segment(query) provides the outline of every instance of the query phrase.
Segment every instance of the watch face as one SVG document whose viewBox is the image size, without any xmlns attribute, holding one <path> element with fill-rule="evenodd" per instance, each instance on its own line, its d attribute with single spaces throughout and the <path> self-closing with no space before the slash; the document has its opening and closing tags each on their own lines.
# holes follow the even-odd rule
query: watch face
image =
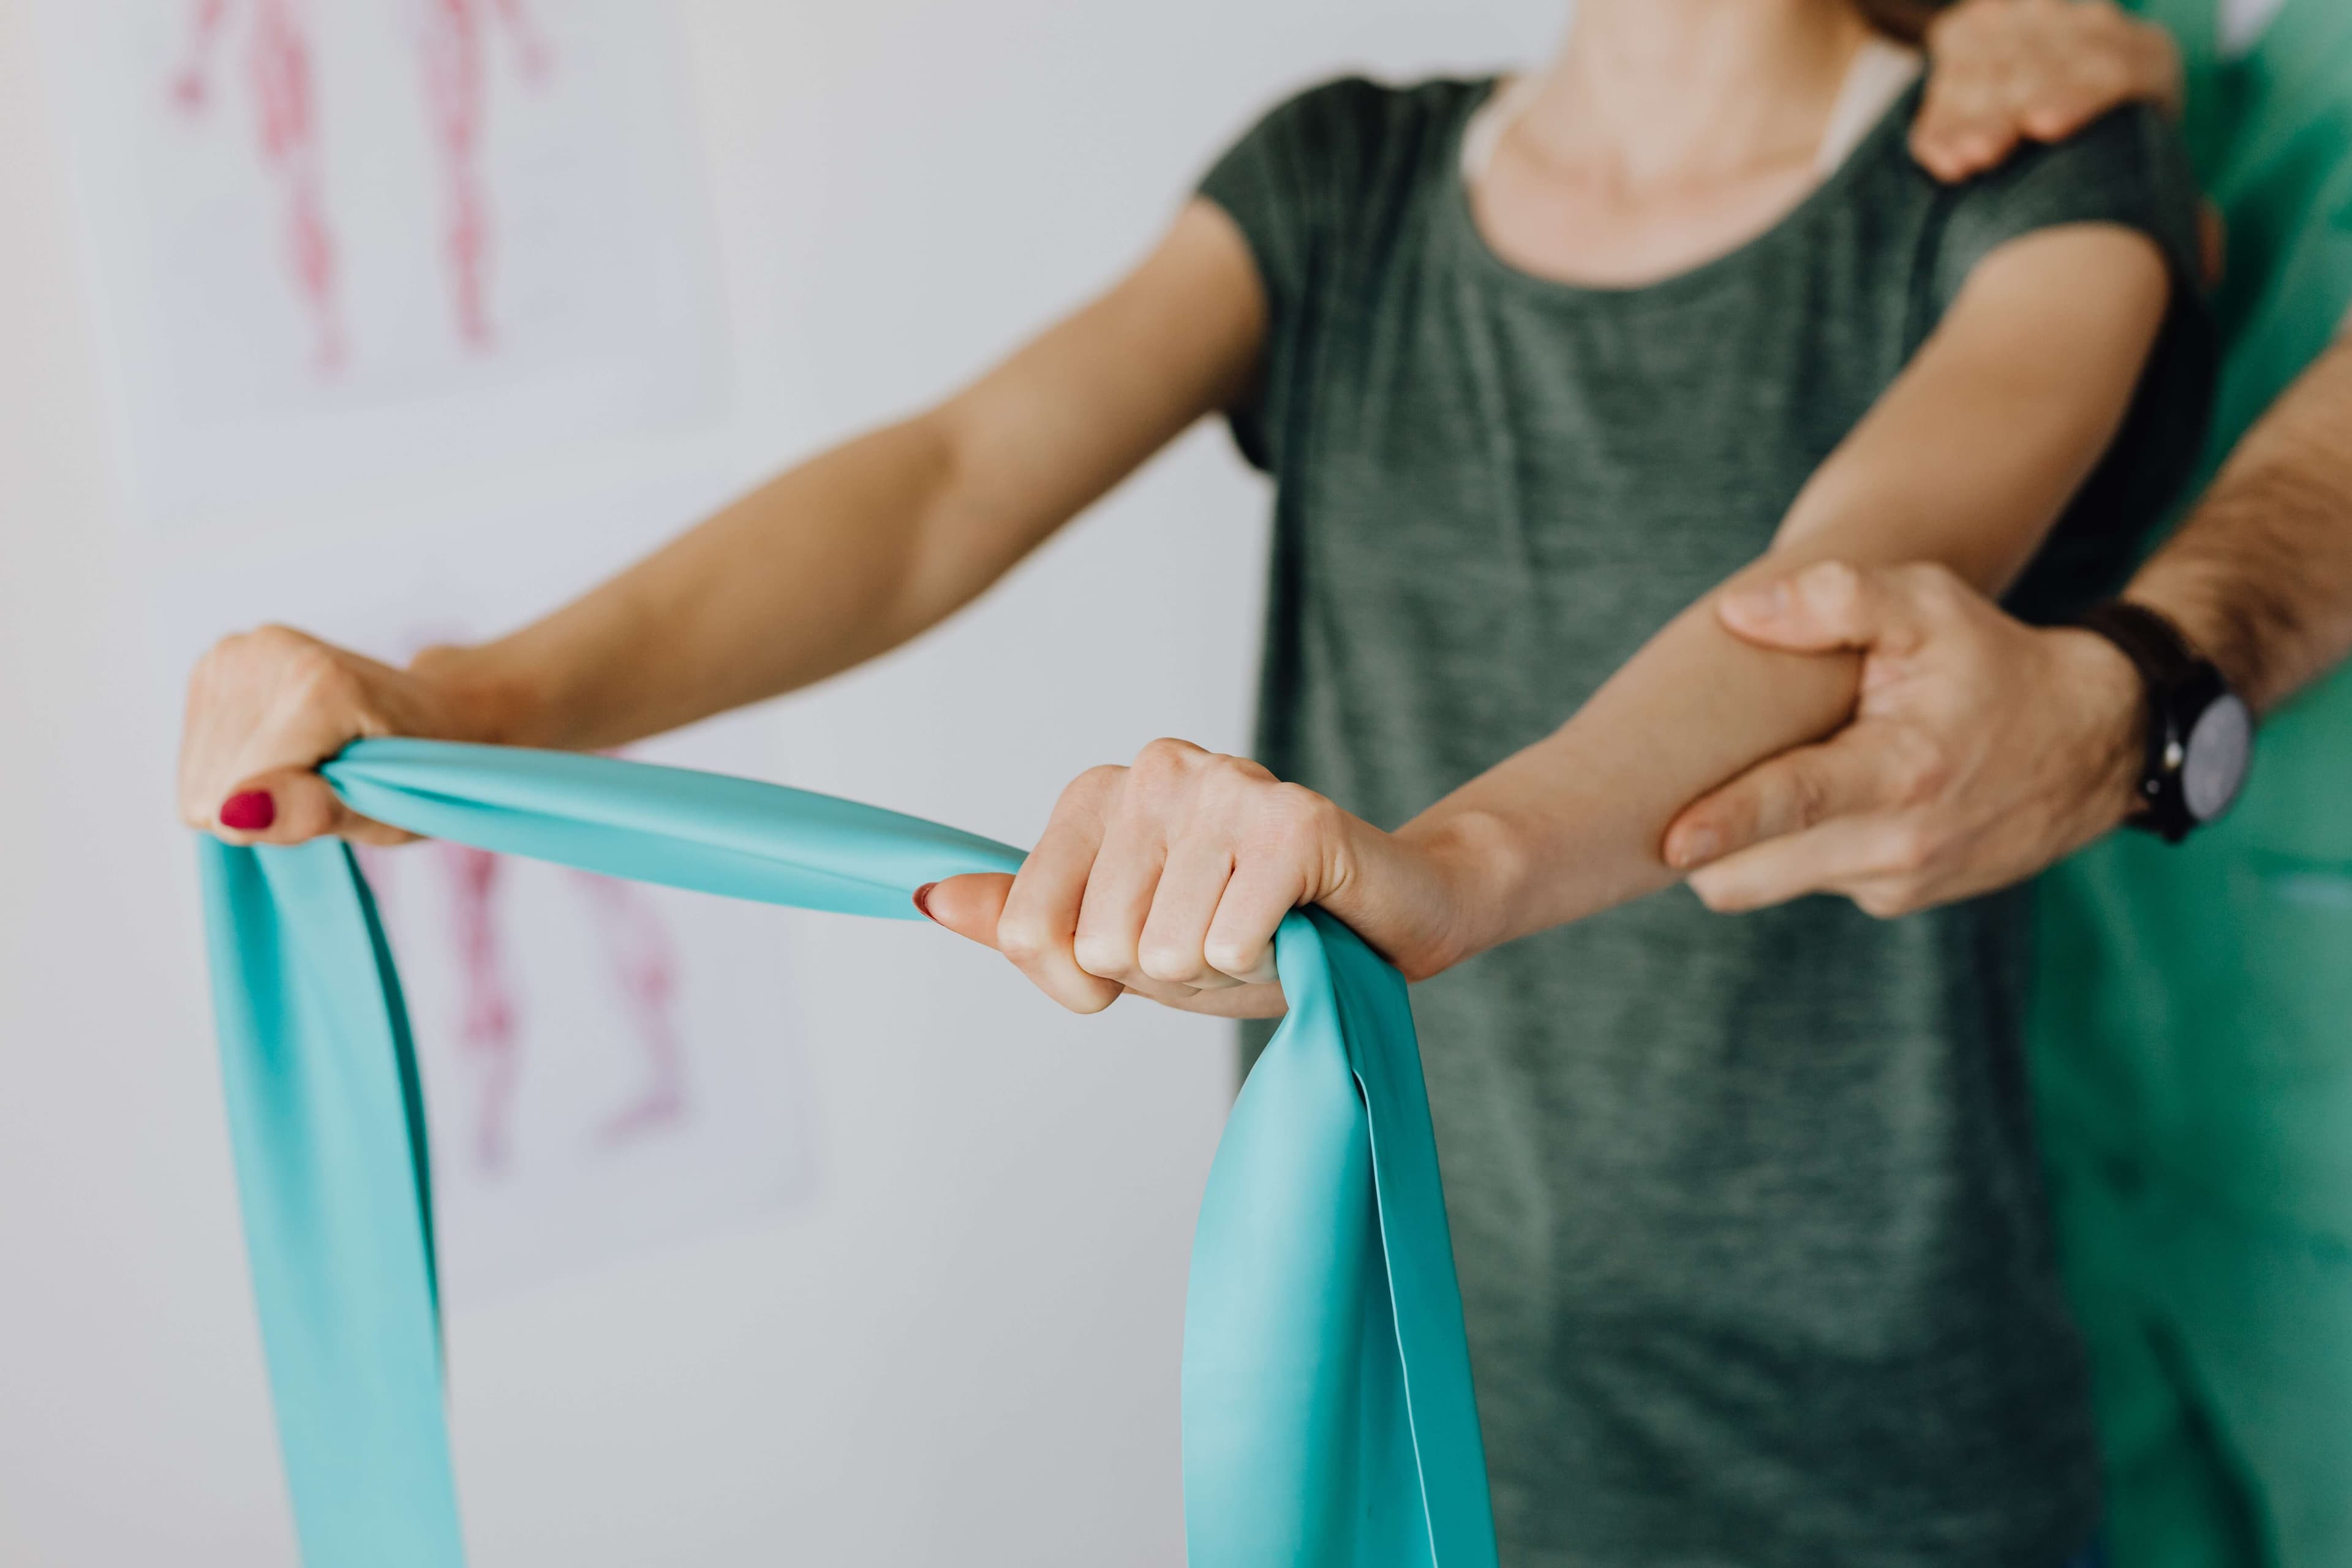
<svg viewBox="0 0 2352 1568">
<path fill-rule="evenodd" d="M 2226 693 L 2207 706 L 2191 729 L 2181 766 L 2181 780 L 2185 805 L 2198 822 L 2209 822 L 2225 811 L 2237 795 L 2247 773 L 2252 731 L 2251 712 L 2238 697 Z"/>
</svg>

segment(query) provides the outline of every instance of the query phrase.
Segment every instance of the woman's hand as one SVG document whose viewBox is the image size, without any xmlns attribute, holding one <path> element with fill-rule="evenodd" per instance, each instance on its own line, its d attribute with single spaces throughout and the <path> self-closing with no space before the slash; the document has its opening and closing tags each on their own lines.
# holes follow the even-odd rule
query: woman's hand
<svg viewBox="0 0 2352 1568">
<path fill-rule="evenodd" d="M 1414 980 L 1437 972 L 1466 952 L 1475 900 L 1463 858 L 1435 836 L 1413 841 L 1379 830 L 1304 787 L 1280 782 L 1259 764 L 1170 739 L 1149 744 L 1130 767 L 1097 767 L 1064 791 L 1045 834 L 1017 877 L 969 874 L 926 887 L 917 904 L 938 923 L 1003 952 L 1053 999 L 1077 1013 L 1097 1013 L 1128 990 L 1186 1010 L 1232 1016 L 1273 1016 L 1284 1010 L 1271 951 L 1276 928 L 1294 908 L 1321 904 Z"/>
<path fill-rule="evenodd" d="M 314 769 L 357 738 L 397 735 L 457 740 L 491 739 L 480 689 L 457 678 L 457 649 L 427 649 L 408 671 L 399 670 L 279 626 L 225 637 L 202 658 L 191 677 L 179 767 L 179 810 L 184 822 L 236 844 L 292 844 L 331 833 L 367 843 L 397 843 L 415 836 L 361 816 L 346 808 Z"/>
</svg>

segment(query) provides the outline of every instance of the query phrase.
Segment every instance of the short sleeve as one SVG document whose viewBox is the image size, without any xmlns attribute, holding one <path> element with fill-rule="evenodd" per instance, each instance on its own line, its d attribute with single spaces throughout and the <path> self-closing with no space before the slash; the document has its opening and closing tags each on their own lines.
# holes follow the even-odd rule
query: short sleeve
<svg viewBox="0 0 2352 1568">
<path fill-rule="evenodd" d="M 1328 269 L 1331 251 L 1344 231 L 1351 196 L 1364 180 L 1369 149 L 1380 132 L 1390 90 L 1361 78 L 1348 78 L 1307 89 L 1272 110 L 1218 159 L 1200 183 L 1196 193 L 1227 213 L 1242 232 L 1259 272 L 1270 312 L 1260 381 L 1248 404 L 1232 414 L 1233 433 L 1244 456 L 1256 467 L 1272 472 L 1279 463 L 1287 370 L 1298 361 L 1309 327 L 1316 280 Z"/>
<path fill-rule="evenodd" d="M 2153 526 L 2171 513 L 2196 472 L 2212 403 L 2219 360 L 2218 337 L 2204 289 L 2200 241 L 2200 196 L 2185 150 L 2169 122 L 2151 108 L 2116 110 L 2065 142 L 2032 147 L 2001 168 L 1955 191 L 1942 230 L 1933 271 L 1937 314 L 1955 300 L 1974 268 L 2002 245 L 2039 230 L 2089 222 L 2118 225 L 2147 235 L 2162 250 L 2173 276 L 2173 302 L 2130 410 L 2111 448 L 2010 599 L 2011 608 L 2030 619 L 2046 621 L 2067 617 L 2120 586 Z"/>
<path fill-rule="evenodd" d="M 1948 307 L 1978 264 L 2003 244 L 2042 229 L 2081 223 L 2110 223 L 2137 230 L 2155 239 L 2191 292 L 2200 291 L 2199 195 L 2185 149 L 2164 118 L 2153 109 L 2137 106 L 2114 111 L 2066 142 L 2027 148 L 2004 166 L 1959 188 L 1944 227 L 1936 271 L 1939 304 Z"/>
</svg>

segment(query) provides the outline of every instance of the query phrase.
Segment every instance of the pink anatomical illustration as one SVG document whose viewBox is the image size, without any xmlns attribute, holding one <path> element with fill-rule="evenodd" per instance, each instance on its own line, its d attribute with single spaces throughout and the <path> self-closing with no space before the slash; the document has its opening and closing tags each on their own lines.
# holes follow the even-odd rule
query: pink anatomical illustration
<svg viewBox="0 0 2352 1568">
<path fill-rule="evenodd" d="M 401 864 L 427 865 L 444 901 L 440 921 L 457 979 L 453 1024 L 460 1057 L 473 1067 L 476 1080 L 464 1137 L 477 1168 L 488 1174 L 504 1171 L 511 1162 L 520 1089 L 523 1080 L 526 1001 L 519 987 L 502 889 L 514 863 L 489 851 L 437 840 L 413 851 L 366 849 L 360 852 L 368 880 L 381 906 L 392 904 Z M 641 1063 L 642 1076 L 636 1089 L 602 1119 L 596 1136 L 604 1144 L 620 1144 L 683 1121 L 688 1106 L 687 1063 L 676 1016 L 679 989 L 677 948 L 643 888 L 583 871 L 568 871 L 587 931 Z"/>
<path fill-rule="evenodd" d="M 338 246 L 322 168 L 322 114 L 315 40 L 307 0 L 194 0 L 184 58 L 171 80 L 172 101 L 192 124 L 205 120 L 215 98 L 214 63 L 226 36 L 241 19 L 245 38 L 243 89 L 254 115 L 260 157 L 282 204 L 288 271 L 312 332 L 314 365 L 330 378 L 344 368 L 351 352 L 343 323 Z M 552 70 L 553 54 L 520 0 L 399 0 L 411 15 L 424 108 L 441 178 L 444 205 L 439 237 L 456 334 L 473 352 L 488 352 L 496 342 L 488 300 L 492 232 L 491 197 L 481 165 L 489 102 L 491 34 L 502 27 L 514 43 L 519 72 L 528 84 L 541 83 Z"/>
</svg>

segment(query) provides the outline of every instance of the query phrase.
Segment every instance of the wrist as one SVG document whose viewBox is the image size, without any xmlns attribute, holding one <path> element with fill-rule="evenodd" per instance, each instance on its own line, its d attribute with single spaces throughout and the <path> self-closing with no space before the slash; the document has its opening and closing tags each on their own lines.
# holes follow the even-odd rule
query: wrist
<svg viewBox="0 0 2352 1568">
<path fill-rule="evenodd" d="M 2252 620 L 2227 609 L 2233 584 L 2206 570 L 2195 558 L 2176 553 L 2159 556 L 2128 584 L 2122 596 L 2167 618 L 2200 656 L 2212 662 L 2233 690 L 2257 712 L 2266 710 L 2275 700 Z"/>
<path fill-rule="evenodd" d="M 445 738 L 476 743 L 561 748 L 563 744 L 544 694 L 545 685 L 501 657 L 494 644 L 477 646 L 434 646 L 421 650 L 410 660 L 408 674 L 425 687 Z"/>
<path fill-rule="evenodd" d="M 2076 732 L 2083 742 L 2079 756 L 2085 768 L 2078 795 L 2084 820 L 2076 837 L 2084 842 L 2122 824 L 2141 807 L 2140 784 L 2147 759 L 2147 708 L 2144 681 L 2129 658 L 2105 637 L 2074 626 L 2044 631 L 2058 664 L 2053 689 L 2074 693 L 2078 708 Z"/>
<path fill-rule="evenodd" d="M 1461 809 L 1409 822 L 1395 836 L 1399 843 L 1422 859 L 1435 884 L 1437 905 L 1444 912 L 1425 952 L 1407 967 L 1408 979 L 1419 980 L 1441 973 L 1506 941 L 1514 933 L 1511 913 L 1525 880 L 1525 858 L 1516 833 L 1503 818 L 1484 810 Z"/>
</svg>

